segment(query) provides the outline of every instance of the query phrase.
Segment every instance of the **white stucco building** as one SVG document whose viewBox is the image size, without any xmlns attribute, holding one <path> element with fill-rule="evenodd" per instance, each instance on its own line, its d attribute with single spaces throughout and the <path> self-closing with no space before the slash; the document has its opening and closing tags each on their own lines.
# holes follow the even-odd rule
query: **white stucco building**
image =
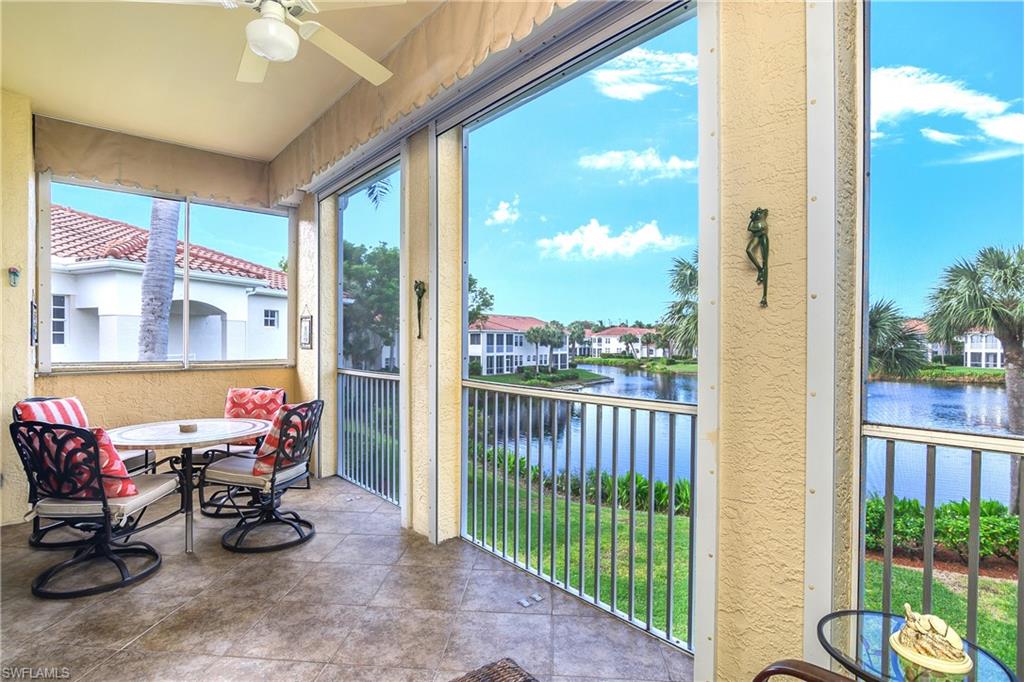
<svg viewBox="0 0 1024 682">
<path fill-rule="evenodd" d="M 990 330 L 973 330 L 962 337 L 964 366 L 968 367 L 991 368 L 1004 368 L 1004 353 L 1001 343 Z"/>
<path fill-rule="evenodd" d="M 51 207 L 51 361 L 55 363 L 129 362 L 138 360 L 138 336 L 141 307 L 141 288 L 149 230 L 56 205 Z M 194 244 L 189 249 L 189 359 L 196 360 L 282 359 L 287 357 L 287 273 Z M 179 240 L 168 336 L 168 360 L 180 360 L 183 352 L 183 284 L 184 244 Z"/>
<path fill-rule="evenodd" d="M 508 315 L 488 315 L 486 319 L 470 326 L 468 342 L 470 361 L 479 361 L 483 375 L 506 374 L 516 373 L 522 367 L 551 367 L 555 369 L 567 369 L 569 364 L 568 345 L 568 334 L 564 335 L 562 345 L 558 347 L 536 346 L 526 340 L 526 332 L 535 327 L 543 327 L 548 323 L 535 317 Z"/>
<path fill-rule="evenodd" d="M 666 349 L 659 347 L 655 344 L 644 344 L 639 341 L 646 334 L 656 334 L 657 330 L 653 328 L 618 326 L 595 332 L 587 329 L 585 343 L 579 354 L 593 356 L 630 354 L 636 358 L 660 358 L 666 356 Z M 630 347 L 621 338 L 628 334 L 633 334 L 638 340 Z"/>
</svg>

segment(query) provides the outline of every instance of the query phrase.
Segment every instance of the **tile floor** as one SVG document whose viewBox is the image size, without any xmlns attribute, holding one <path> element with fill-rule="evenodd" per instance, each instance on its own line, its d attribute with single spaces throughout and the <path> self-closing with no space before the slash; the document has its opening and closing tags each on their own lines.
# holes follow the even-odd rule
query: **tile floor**
<svg viewBox="0 0 1024 682">
<path fill-rule="evenodd" d="M 436 547 L 401 528 L 397 508 L 337 478 L 315 481 L 311 491 L 288 491 L 283 507 L 295 509 L 316 524 L 317 536 L 303 546 L 270 554 L 238 556 L 220 548 L 220 534 L 232 521 L 197 517 L 195 554 L 183 553 L 183 517 L 176 517 L 138 536 L 161 550 L 164 565 L 152 578 L 115 593 L 68 601 L 39 600 L 30 595 L 29 584 L 36 574 L 69 553 L 32 550 L 26 544 L 28 524 L 3 527 L 0 554 L 0 672 L 25 668 L 67 669 L 68 679 L 111 680 L 360 680 L 412 682 L 446 680 L 503 657 L 511 657 L 541 680 L 692 680 L 690 657 L 463 541 L 454 539 Z M 517 600 L 537 592 L 544 600 L 524 609 Z"/>
</svg>

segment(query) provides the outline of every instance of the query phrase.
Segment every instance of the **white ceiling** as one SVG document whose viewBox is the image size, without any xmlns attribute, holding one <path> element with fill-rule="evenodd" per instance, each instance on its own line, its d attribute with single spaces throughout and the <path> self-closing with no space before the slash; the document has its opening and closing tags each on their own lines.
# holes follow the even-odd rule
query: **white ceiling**
<svg viewBox="0 0 1024 682">
<path fill-rule="evenodd" d="M 351 71 L 305 41 L 295 61 L 271 65 L 264 84 L 237 84 L 234 78 L 245 41 L 244 25 L 256 15 L 252 10 L 145 2 L 63 2 L 2 0 L 2 88 L 29 96 L 36 113 L 136 135 L 249 158 L 269 160 L 359 80 Z M 323 12 L 315 19 L 379 60 L 441 3 L 434 1 L 408 0 L 407 4 Z"/>
</svg>

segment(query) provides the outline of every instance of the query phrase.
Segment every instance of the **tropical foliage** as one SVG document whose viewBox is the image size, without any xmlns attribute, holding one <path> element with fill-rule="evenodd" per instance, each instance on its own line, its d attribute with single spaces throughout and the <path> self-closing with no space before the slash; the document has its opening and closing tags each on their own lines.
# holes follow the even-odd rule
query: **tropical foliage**
<svg viewBox="0 0 1024 682">
<path fill-rule="evenodd" d="M 675 258 L 670 273 L 670 287 L 676 298 L 669 305 L 661 321 L 664 336 L 673 346 L 678 354 L 693 356 L 697 346 L 698 314 L 698 254 L 696 250 L 691 260 Z"/>
<path fill-rule="evenodd" d="M 871 304 L 868 315 L 869 373 L 906 378 L 914 376 L 926 363 L 924 340 L 921 334 L 907 323 L 909 322 L 892 300 L 882 299 Z"/>
</svg>

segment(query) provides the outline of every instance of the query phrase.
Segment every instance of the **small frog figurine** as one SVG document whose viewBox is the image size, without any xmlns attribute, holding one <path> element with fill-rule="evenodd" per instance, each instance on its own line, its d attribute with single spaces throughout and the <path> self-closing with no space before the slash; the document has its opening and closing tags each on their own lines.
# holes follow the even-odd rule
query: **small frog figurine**
<svg viewBox="0 0 1024 682">
<path fill-rule="evenodd" d="M 750 236 L 746 251 L 748 258 L 757 270 L 757 283 L 762 284 L 763 294 L 760 303 L 761 307 L 767 307 L 769 241 L 766 221 L 768 214 L 768 210 L 759 207 L 751 212 L 751 218 L 747 228 Z"/>
</svg>

